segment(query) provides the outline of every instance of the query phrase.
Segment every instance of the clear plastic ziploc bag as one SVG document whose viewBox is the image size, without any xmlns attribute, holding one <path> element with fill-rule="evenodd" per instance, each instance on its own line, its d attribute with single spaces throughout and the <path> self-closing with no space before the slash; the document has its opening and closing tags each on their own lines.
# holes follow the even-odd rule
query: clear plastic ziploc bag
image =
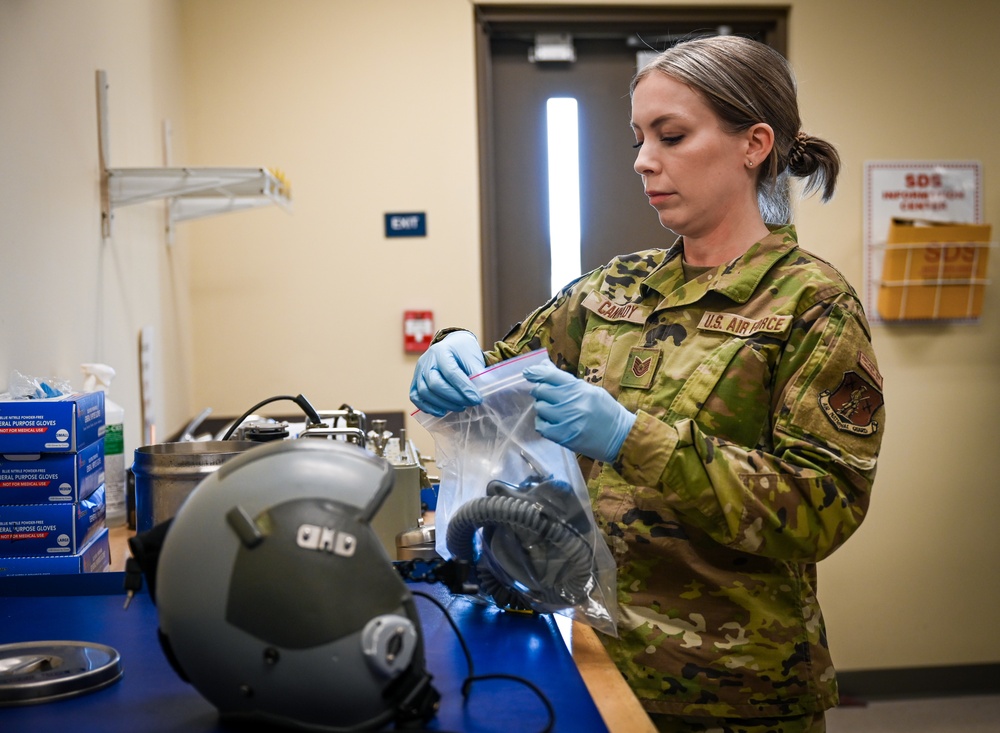
<svg viewBox="0 0 1000 733">
<path fill-rule="evenodd" d="M 435 518 L 437 552 L 444 558 L 456 557 L 471 562 L 482 596 L 500 606 L 569 616 L 609 635 L 617 636 L 616 570 L 611 553 L 596 528 L 587 488 L 574 453 L 540 435 L 535 428 L 534 402 L 522 370 L 549 357 L 543 349 L 496 364 L 472 377 L 483 398 L 482 404 L 438 418 L 418 410 L 413 416 L 433 435 L 441 480 Z"/>
</svg>

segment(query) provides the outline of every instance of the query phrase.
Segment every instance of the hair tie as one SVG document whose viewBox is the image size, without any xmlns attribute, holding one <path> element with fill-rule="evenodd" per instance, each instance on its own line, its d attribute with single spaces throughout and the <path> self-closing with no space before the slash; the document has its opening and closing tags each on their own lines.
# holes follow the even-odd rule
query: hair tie
<svg viewBox="0 0 1000 733">
<path fill-rule="evenodd" d="M 789 168 L 795 168 L 801 163 L 805 150 L 807 144 L 811 137 L 803 132 L 798 132 L 794 139 L 789 152 Z"/>
</svg>

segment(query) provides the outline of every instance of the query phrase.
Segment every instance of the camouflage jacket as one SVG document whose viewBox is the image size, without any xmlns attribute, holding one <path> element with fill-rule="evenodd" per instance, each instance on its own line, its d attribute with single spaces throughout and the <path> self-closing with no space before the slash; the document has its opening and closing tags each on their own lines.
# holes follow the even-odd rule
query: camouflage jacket
<svg viewBox="0 0 1000 733">
<path fill-rule="evenodd" d="M 882 387 L 863 310 L 856 293 L 831 265 L 798 248 L 794 227 L 779 228 L 735 260 L 685 282 L 680 245 L 621 257 L 581 277 L 518 325 L 486 355 L 489 364 L 544 346 L 558 366 L 606 389 L 638 417 L 613 465 L 580 458 L 599 527 L 610 545 L 618 567 L 619 638 L 603 638 L 609 652 L 645 707 L 652 712 L 725 717 L 756 717 L 806 714 L 837 704 L 836 682 L 817 596 L 816 562 L 833 552 L 857 529 L 866 513 L 884 424 Z"/>
</svg>

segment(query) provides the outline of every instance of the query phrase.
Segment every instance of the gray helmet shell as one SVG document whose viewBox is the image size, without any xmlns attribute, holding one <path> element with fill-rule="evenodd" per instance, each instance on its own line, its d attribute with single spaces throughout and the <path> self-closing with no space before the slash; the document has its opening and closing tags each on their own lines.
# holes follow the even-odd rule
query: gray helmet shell
<svg viewBox="0 0 1000 733">
<path fill-rule="evenodd" d="M 421 631 L 412 597 L 368 523 L 392 487 L 394 474 L 390 465 L 370 452 L 342 441 L 302 439 L 263 444 L 229 461 L 201 482 L 181 506 L 165 538 L 157 570 L 157 602 L 161 636 L 168 654 L 185 678 L 226 717 L 266 720 L 311 730 L 347 731 L 380 729 L 396 716 L 396 702 L 412 696 L 414 686 L 430 684 L 425 673 Z"/>
</svg>

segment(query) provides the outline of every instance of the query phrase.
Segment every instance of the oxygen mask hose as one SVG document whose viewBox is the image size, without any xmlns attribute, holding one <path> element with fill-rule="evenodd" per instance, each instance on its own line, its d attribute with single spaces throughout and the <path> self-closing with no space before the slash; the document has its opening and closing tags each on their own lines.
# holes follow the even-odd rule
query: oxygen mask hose
<svg viewBox="0 0 1000 733">
<path fill-rule="evenodd" d="M 591 583 L 593 549 L 585 537 L 589 527 L 587 518 L 569 483 L 550 480 L 527 480 L 518 486 L 495 480 L 488 483 L 486 496 L 471 500 L 462 505 L 450 520 L 447 531 L 447 549 L 458 559 L 474 562 L 481 589 L 499 605 L 513 608 L 552 611 L 573 607 L 585 597 Z M 482 529 L 481 551 L 477 558 L 476 533 Z"/>
</svg>

